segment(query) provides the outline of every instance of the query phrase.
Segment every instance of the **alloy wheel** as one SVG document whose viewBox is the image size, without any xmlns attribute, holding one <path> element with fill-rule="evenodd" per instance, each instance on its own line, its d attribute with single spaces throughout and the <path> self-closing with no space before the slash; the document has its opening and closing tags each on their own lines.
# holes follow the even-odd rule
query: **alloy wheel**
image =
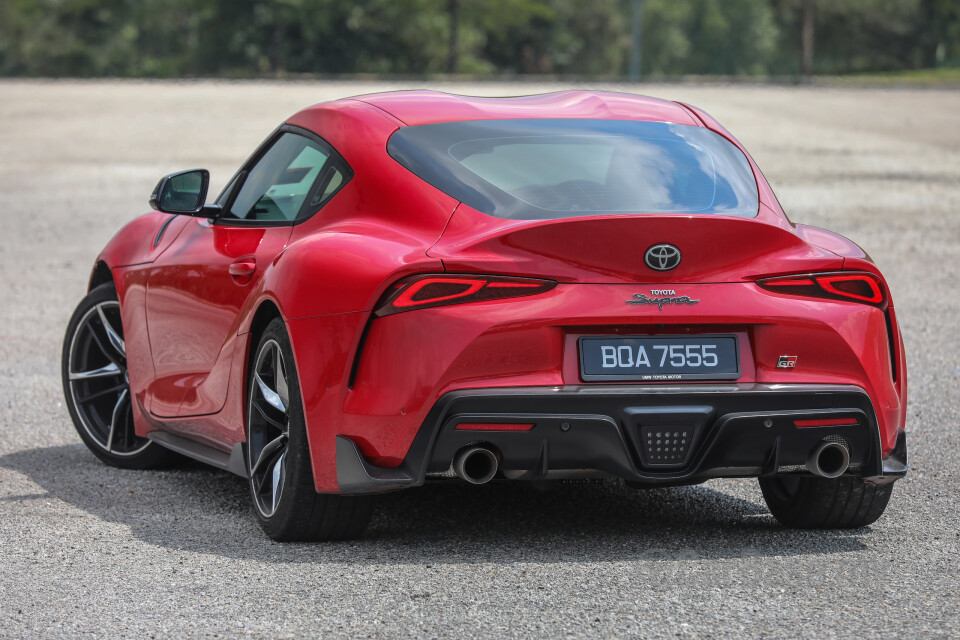
<svg viewBox="0 0 960 640">
<path fill-rule="evenodd" d="M 104 451 L 114 456 L 134 456 L 150 445 L 150 441 L 135 434 L 129 381 L 119 302 L 106 300 L 90 308 L 79 322 L 70 342 L 68 365 L 68 381 L 71 401 L 83 428 L 92 441 Z"/>
<path fill-rule="evenodd" d="M 284 488 L 290 425 L 289 412 L 290 398 L 286 366 L 280 344 L 271 338 L 262 344 L 256 358 L 249 395 L 247 462 L 252 490 L 256 507 L 263 517 L 269 518 L 276 512 Z"/>
</svg>

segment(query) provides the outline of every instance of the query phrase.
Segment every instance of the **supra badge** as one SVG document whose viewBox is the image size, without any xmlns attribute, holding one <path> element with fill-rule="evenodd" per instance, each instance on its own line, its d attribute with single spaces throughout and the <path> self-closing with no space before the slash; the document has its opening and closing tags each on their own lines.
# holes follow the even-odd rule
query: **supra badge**
<svg viewBox="0 0 960 640">
<path fill-rule="evenodd" d="M 677 296 L 675 290 L 669 289 L 653 289 L 649 291 L 651 295 L 649 298 L 646 294 L 639 293 L 635 293 L 632 298 L 625 301 L 628 304 L 656 304 L 661 311 L 666 304 L 685 304 L 690 305 L 699 303 L 701 300 L 695 300 L 686 295 Z"/>
</svg>

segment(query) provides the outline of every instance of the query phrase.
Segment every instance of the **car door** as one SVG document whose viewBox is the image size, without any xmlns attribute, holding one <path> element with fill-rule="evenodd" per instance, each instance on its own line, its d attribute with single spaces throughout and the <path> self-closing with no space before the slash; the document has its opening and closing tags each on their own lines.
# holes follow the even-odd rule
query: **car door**
<svg viewBox="0 0 960 640">
<path fill-rule="evenodd" d="M 224 212 L 214 220 L 193 218 L 163 255 L 151 267 L 147 282 L 146 315 L 155 376 L 147 392 L 150 412 L 161 417 L 208 415 L 219 411 L 224 405 L 231 373 L 234 348 L 243 309 L 267 266 L 283 251 L 295 223 L 317 184 L 331 153 L 326 144 L 284 127 L 264 146 L 235 178 L 219 200 Z"/>
</svg>

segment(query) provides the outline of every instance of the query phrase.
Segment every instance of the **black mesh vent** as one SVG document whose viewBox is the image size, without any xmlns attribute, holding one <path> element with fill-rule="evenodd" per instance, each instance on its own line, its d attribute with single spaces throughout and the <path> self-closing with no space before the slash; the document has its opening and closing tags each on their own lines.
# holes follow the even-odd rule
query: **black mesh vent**
<svg viewBox="0 0 960 640">
<path fill-rule="evenodd" d="M 641 442 L 643 449 L 643 455 L 647 466 L 675 466 L 685 464 L 694 439 L 695 429 L 692 425 L 688 426 L 647 426 L 641 427 Z"/>
</svg>

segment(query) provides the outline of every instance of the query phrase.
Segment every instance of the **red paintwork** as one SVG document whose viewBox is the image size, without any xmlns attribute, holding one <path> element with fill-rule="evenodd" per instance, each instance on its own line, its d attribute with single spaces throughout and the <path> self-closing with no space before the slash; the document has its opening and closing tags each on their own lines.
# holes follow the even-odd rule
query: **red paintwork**
<svg viewBox="0 0 960 640">
<path fill-rule="evenodd" d="M 352 99 L 370 104 L 388 113 L 407 126 L 465 120 L 541 118 L 581 118 L 655 121 L 697 126 L 701 123 L 684 105 L 654 98 L 610 92 L 586 91 L 567 91 L 549 94 L 504 98 L 469 97 L 430 91 L 399 91 L 357 97 Z"/>
<path fill-rule="evenodd" d="M 739 337 L 743 383 L 849 383 L 864 388 L 875 402 L 884 454 L 890 451 L 905 420 L 906 378 L 903 348 L 892 303 L 887 311 L 894 330 L 893 364 L 883 309 L 850 302 L 799 298 L 762 289 L 754 283 L 759 277 L 841 270 L 880 272 L 859 246 L 830 231 L 790 223 L 752 159 L 761 205 L 756 219 L 686 215 L 605 216 L 557 221 L 510 221 L 487 216 L 457 202 L 406 171 L 385 153 L 388 137 L 401 126 L 467 119 L 518 118 L 609 118 L 663 121 L 709 128 L 741 145 L 706 113 L 688 105 L 615 93 L 573 91 L 519 99 L 468 98 L 432 92 L 399 92 L 352 98 L 309 107 L 286 122 L 315 132 L 339 150 L 356 175 L 317 215 L 294 227 L 236 228 L 182 216 L 170 223 L 157 247 L 152 244 L 167 215 L 152 211 L 123 228 L 98 257 L 112 272 L 121 301 L 138 434 L 161 428 L 185 434 L 226 451 L 244 439 L 245 384 L 253 315 L 264 304 L 274 304 L 288 325 L 301 386 L 317 490 L 336 493 L 335 435 L 347 435 L 376 465 L 399 465 L 429 409 L 442 394 L 460 388 L 580 385 L 577 337 L 594 333 L 736 333 Z M 425 309 L 370 319 L 377 302 L 394 282 L 413 273 L 480 273 L 550 278 L 561 283 L 551 291 L 531 297 Z M 623 302 L 646 285 L 672 288 L 701 302 L 694 306 L 639 309 Z M 655 241 L 678 245 L 686 258 L 675 271 L 660 274 L 642 266 L 642 251 Z M 799 355 L 796 369 L 777 369 L 779 355 Z M 357 349 L 369 323 L 360 358 Z M 356 360 L 355 381 L 347 384 Z"/>
<path fill-rule="evenodd" d="M 191 416 L 217 413 L 223 406 L 233 364 L 233 342 L 239 332 L 242 310 L 251 292 L 269 266 L 283 249 L 291 233 L 291 227 L 245 228 L 212 225 L 205 219 L 193 218 L 167 250 L 152 263 L 147 277 L 146 318 L 150 331 L 150 347 L 154 364 L 154 379 L 147 389 L 150 412 L 159 417 Z M 254 271 L 232 275 L 231 268 L 235 265 L 252 265 Z"/>
<path fill-rule="evenodd" d="M 500 219 L 477 212 L 461 204 L 451 219 L 442 237 L 427 253 L 442 260 L 448 271 L 481 271 L 549 278 L 564 282 L 597 283 L 637 283 L 642 270 L 643 283 L 752 281 L 765 275 L 803 271 L 840 270 L 844 260 L 835 253 L 808 243 L 796 235 L 783 218 L 764 207 L 755 219 L 710 215 L 592 216 L 588 218 L 545 221 Z M 656 272 L 642 267 L 642 253 L 653 241 L 676 245 L 683 254 L 696 253 L 698 259 L 684 262 L 670 272 Z M 730 243 L 736 243 L 738 251 L 731 256 Z"/>
</svg>

